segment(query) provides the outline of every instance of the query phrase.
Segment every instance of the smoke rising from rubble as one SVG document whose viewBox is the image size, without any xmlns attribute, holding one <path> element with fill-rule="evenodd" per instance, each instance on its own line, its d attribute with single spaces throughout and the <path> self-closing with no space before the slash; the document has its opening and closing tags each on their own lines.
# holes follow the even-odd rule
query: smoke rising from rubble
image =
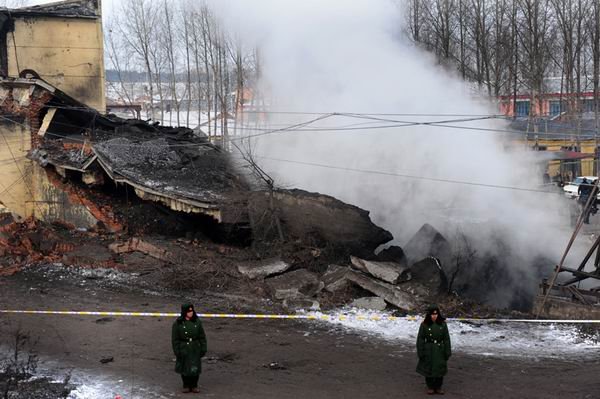
<svg viewBox="0 0 600 399">
<path fill-rule="evenodd" d="M 262 87 L 269 110 L 326 113 L 333 112 L 425 114 L 442 114 L 446 116 L 379 116 L 388 119 L 422 122 L 462 119 L 464 115 L 498 114 L 497 108 L 449 72 L 438 66 L 432 56 L 410 44 L 402 35 L 404 20 L 401 9 L 390 1 L 296 1 L 264 0 L 218 2 L 219 11 L 231 29 L 236 29 L 249 45 L 259 44 L 262 61 Z M 404 245 L 424 223 L 429 223 L 451 239 L 459 230 L 467 235 L 479 257 L 495 258 L 498 275 L 507 274 L 502 281 L 513 286 L 486 287 L 487 300 L 502 307 L 514 304 L 515 293 L 534 290 L 539 280 L 533 266 L 540 255 L 556 263 L 567 239 L 569 222 L 565 200 L 557 195 L 332 169 L 258 158 L 280 185 L 297 187 L 331 195 L 369 210 L 374 222 L 393 232 L 397 244 Z M 255 138 L 257 154 L 263 157 L 447 180 L 506 186 L 535 188 L 542 179 L 530 154 L 518 149 L 507 152 L 500 133 L 429 126 L 384 129 L 278 133 Z M 333 116 L 310 127 L 369 126 L 356 124 L 372 121 L 339 116 Z M 297 123 L 312 119 L 318 115 L 277 115 L 269 116 L 273 126 Z M 507 128 L 503 121 L 489 120 L 445 124 L 464 127 Z M 547 263 L 543 273 L 550 273 L 553 264 Z"/>
</svg>

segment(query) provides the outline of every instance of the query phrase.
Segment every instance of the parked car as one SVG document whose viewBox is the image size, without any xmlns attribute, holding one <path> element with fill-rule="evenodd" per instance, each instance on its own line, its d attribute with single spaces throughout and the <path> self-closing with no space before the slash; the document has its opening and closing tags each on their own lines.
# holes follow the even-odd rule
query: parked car
<svg viewBox="0 0 600 399">
<path fill-rule="evenodd" d="M 578 192 L 579 186 L 585 178 L 590 184 L 594 184 L 599 177 L 593 176 L 581 176 L 576 178 L 572 181 L 567 184 L 562 188 L 566 196 L 570 198 L 578 198 L 579 196 Z M 597 198 L 600 199 L 600 193 L 598 193 Z"/>
</svg>

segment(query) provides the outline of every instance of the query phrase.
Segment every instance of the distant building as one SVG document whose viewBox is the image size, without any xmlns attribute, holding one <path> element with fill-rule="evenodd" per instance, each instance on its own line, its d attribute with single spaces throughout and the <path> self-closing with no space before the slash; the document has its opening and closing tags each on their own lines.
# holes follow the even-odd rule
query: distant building
<svg viewBox="0 0 600 399">
<path fill-rule="evenodd" d="M 591 117 L 594 111 L 594 95 L 591 77 L 586 76 L 583 80 L 581 92 L 576 94 L 566 92 L 564 81 L 560 77 L 548 78 L 544 80 L 544 92 L 537 96 L 532 104 L 531 94 L 524 88 L 519 89 L 516 96 L 512 95 L 504 96 L 500 96 L 500 109 L 503 114 L 513 117 L 527 117 L 531 114 L 539 117 L 558 118 L 564 113 L 569 110 L 569 104 L 573 104 L 575 100 L 580 101 L 580 111 L 584 116 Z"/>
<path fill-rule="evenodd" d="M 100 0 L 68 0 L 49 4 L 13 9 L 0 9 L 0 76 L 5 77 L 38 77 L 58 88 L 75 99 L 101 112 L 106 112 L 104 57 L 101 6 Z"/>
</svg>

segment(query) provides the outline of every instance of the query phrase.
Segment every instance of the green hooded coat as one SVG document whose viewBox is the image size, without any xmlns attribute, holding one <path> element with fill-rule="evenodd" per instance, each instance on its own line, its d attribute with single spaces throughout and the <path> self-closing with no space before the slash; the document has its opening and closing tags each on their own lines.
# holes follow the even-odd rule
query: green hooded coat
<svg viewBox="0 0 600 399">
<path fill-rule="evenodd" d="M 175 371 L 184 376 L 195 376 L 201 374 L 201 360 L 205 355 L 207 351 L 207 339 L 201 322 L 194 310 L 194 316 L 189 320 L 185 319 L 186 311 L 190 308 L 194 309 L 192 304 L 184 304 L 181 309 L 181 316 L 173 323 L 172 330 L 172 346 L 176 359 Z"/>
<path fill-rule="evenodd" d="M 419 359 L 416 371 L 423 376 L 430 378 L 436 378 L 443 377 L 447 372 L 447 361 L 451 355 L 451 346 L 449 334 L 447 326 L 445 322 L 428 324 L 423 321 L 419 329 L 417 340 L 417 354 Z"/>
</svg>

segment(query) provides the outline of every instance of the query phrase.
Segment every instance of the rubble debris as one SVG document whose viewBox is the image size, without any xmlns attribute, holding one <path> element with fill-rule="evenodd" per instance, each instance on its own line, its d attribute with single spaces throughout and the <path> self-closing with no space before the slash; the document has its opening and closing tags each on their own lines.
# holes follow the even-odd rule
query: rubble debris
<svg viewBox="0 0 600 399">
<path fill-rule="evenodd" d="M 266 279 L 265 282 L 273 294 L 276 299 L 293 299 L 305 297 L 311 297 L 323 289 L 324 284 L 318 279 L 317 275 L 305 269 L 299 269 L 277 276 Z"/>
<path fill-rule="evenodd" d="M 257 265 L 238 265 L 238 270 L 241 274 L 250 279 L 265 278 L 273 275 L 282 273 L 288 270 L 292 265 L 287 263 L 279 259 L 271 259 L 262 262 Z"/>
<path fill-rule="evenodd" d="M 382 311 L 386 309 L 387 305 L 383 298 L 377 297 L 364 297 L 355 299 L 350 305 L 350 306 L 363 309 L 378 311 Z"/>
<path fill-rule="evenodd" d="M 68 242 L 70 238 L 70 231 L 64 232 L 68 237 L 62 237 L 54 230 L 49 226 L 32 218 L 28 218 L 21 222 L 13 222 L 5 225 L 0 228 L 0 251 L 5 258 L 5 263 L 0 271 L 3 275 L 10 275 L 16 273 L 26 264 L 40 261 L 53 262 L 60 261 L 65 253 L 72 251 L 74 247 L 73 243 Z"/>
<path fill-rule="evenodd" d="M 399 246 L 391 246 L 384 249 L 377 254 L 375 260 L 382 262 L 394 262 L 398 263 L 403 266 L 407 264 L 407 259 L 403 249 Z"/>
<path fill-rule="evenodd" d="M 116 242 L 110 245 L 109 244 L 109 249 L 115 253 L 119 254 L 137 251 L 159 260 L 167 262 L 172 261 L 173 257 L 169 251 L 139 238 L 134 237 L 124 242 Z"/>
<path fill-rule="evenodd" d="M 410 269 L 394 262 L 383 262 L 369 261 L 352 256 L 350 258 L 352 266 L 358 270 L 371 275 L 376 278 L 392 284 L 396 284 L 403 281 L 407 281 L 411 279 Z"/>
<path fill-rule="evenodd" d="M 208 138 L 195 135 L 191 129 L 166 127 L 137 120 L 128 120 L 101 114 L 46 82 L 35 78 L 8 78 L 0 81 L 0 109 L 17 117 L 32 119 L 31 125 L 44 127 L 31 129 L 33 149 L 29 155 L 49 170 L 53 169 L 67 180 L 77 180 L 104 190 L 126 195 L 133 194 L 145 203 L 154 203 L 158 211 L 171 211 L 179 217 L 184 213 L 196 216 L 197 225 L 205 226 L 207 235 L 213 237 L 232 237 L 244 245 L 259 242 L 266 248 L 272 248 L 273 241 L 288 244 L 292 243 L 311 251 L 306 264 L 291 263 L 295 268 L 304 267 L 321 272 L 329 263 L 336 262 L 352 254 L 369 260 L 376 248 L 392 239 L 391 233 L 371 223 L 369 212 L 326 195 L 297 190 L 256 191 L 258 185 L 238 168 L 234 160 L 226 150 L 211 143 Z M 109 206 L 90 210 L 93 216 L 113 232 L 128 231 Z M 255 250 L 262 257 L 272 256 L 276 251 Z M 88 209 L 93 208 L 94 201 L 81 202 Z"/>
<path fill-rule="evenodd" d="M 447 293 L 448 289 L 448 281 L 444 272 L 438 259 L 430 256 L 416 263 L 411 266 L 413 281 L 427 288 L 430 296 Z"/>
<path fill-rule="evenodd" d="M 439 259 L 442 265 L 449 263 L 451 258 L 451 246 L 444 236 L 440 233 L 432 226 L 426 223 L 418 231 L 409 241 L 404 247 L 404 251 L 410 263 L 418 261 L 426 257 L 431 256 Z"/>
<path fill-rule="evenodd" d="M 357 285 L 381 298 L 400 309 L 408 311 L 418 307 L 419 303 L 417 299 L 414 295 L 404 291 L 397 287 L 391 284 L 383 282 L 367 276 L 361 273 L 352 271 L 348 271 L 346 278 Z"/>
<path fill-rule="evenodd" d="M 321 276 L 321 280 L 323 281 L 325 290 L 332 293 L 347 288 L 350 283 L 346 276 L 349 270 L 348 266 L 329 265 L 326 272 Z"/>
</svg>

